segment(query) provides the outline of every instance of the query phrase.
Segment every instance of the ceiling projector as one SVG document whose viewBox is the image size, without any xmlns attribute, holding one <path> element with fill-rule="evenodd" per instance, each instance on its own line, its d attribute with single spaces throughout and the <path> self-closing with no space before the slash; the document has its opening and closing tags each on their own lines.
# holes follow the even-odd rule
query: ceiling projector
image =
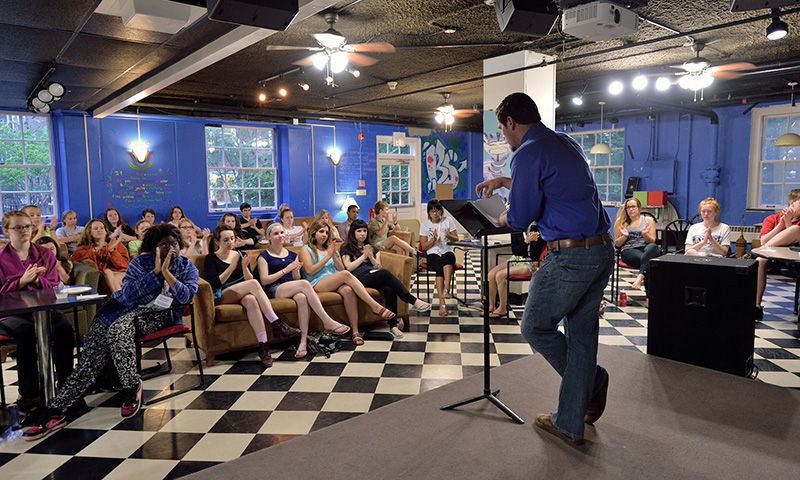
<svg viewBox="0 0 800 480">
<path fill-rule="evenodd" d="M 562 10 L 562 31 L 570 35 L 590 41 L 605 41 L 619 38 L 633 34 L 637 31 L 639 22 L 638 14 L 619 5 L 606 1 L 595 1 Z"/>
</svg>

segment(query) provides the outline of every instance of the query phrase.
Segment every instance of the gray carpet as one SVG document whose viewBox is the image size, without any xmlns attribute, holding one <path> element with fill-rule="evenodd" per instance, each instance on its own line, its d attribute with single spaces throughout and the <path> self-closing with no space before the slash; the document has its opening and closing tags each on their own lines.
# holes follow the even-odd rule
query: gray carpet
<svg viewBox="0 0 800 480">
<path fill-rule="evenodd" d="M 524 425 L 515 424 L 499 410 L 484 400 L 453 411 L 440 411 L 441 406 L 482 393 L 483 375 L 475 375 L 290 441 L 193 474 L 187 478 L 263 479 L 267 478 L 361 479 L 366 478 L 397 479 L 421 478 L 558 479 L 586 478 L 599 479 L 664 479 L 798 478 L 800 471 L 800 392 L 625 350 L 601 345 L 599 359 L 611 372 L 607 411 L 594 427 L 586 427 L 586 445 L 573 447 L 533 426 L 534 414 L 550 412 L 556 405 L 559 378 L 539 354 L 492 369 L 492 387 L 501 389 L 498 398 L 527 421 Z"/>
</svg>

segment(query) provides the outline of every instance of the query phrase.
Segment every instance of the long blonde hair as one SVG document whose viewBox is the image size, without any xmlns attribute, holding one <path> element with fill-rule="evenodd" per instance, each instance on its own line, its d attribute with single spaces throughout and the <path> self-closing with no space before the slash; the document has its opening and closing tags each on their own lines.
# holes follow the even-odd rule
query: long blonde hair
<svg viewBox="0 0 800 480">
<path fill-rule="evenodd" d="M 621 209 L 618 211 L 617 216 L 615 223 L 623 227 L 626 227 L 631 224 L 632 220 L 629 215 L 627 211 L 627 205 L 631 200 L 635 202 L 639 210 L 641 210 L 642 206 L 640 201 L 636 197 L 631 197 L 625 201 Z"/>
</svg>

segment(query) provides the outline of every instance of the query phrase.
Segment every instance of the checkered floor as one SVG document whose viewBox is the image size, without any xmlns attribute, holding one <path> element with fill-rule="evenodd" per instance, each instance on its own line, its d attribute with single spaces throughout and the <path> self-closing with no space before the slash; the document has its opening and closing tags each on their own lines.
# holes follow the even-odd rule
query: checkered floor
<svg viewBox="0 0 800 480">
<path fill-rule="evenodd" d="M 410 330 L 403 339 L 392 341 L 385 326 L 365 333 L 366 344 L 357 348 L 351 342 L 329 359 L 318 356 L 295 361 L 290 350 L 272 352 L 280 356 L 268 371 L 260 366 L 255 352 L 219 357 L 215 366 L 207 369 L 206 388 L 190 392 L 146 408 L 126 421 L 119 416 L 120 400 L 115 392 L 87 396 L 90 410 L 70 422 L 66 428 L 39 442 L 24 442 L 15 428 L 14 409 L 3 411 L 0 429 L 0 478 L 116 478 L 175 478 L 262 449 L 482 371 L 482 311 L 451 300 L 448 317 L 439 317 L 435 307 L 432 315 L 412 316 Z M 794 283 L 782 277 L 770 278 L 764 301 L 765 317 L 756 330 L 755 351 L 760 381 L 800 389 L 800 335 L 792 307 Z M 633 271 L 622 271 L 621 288 L 628 291 L 628 307 L 608 307 L 600 323 L 600 341 L 605 344 L 646 352 L 647 318 L 643 293 L 629 289 Z M 501 365 L 532 353 L 518 330 L 522 307 L 516 306 L 508 319 L 492 321 L 491 365 Z M 189 353 L 178 339 L 170 345 L 175 361 L 174 373 L 145 381 L 146 398 L 163 390 L 197 384 L 198 371 Z M 16 398 L 16 369 L 13 358 L 2 365 L 9 399 Z M 473 270 L 466 292 L 468 300 L 479 300 L 477 276 Z M 164 360 L 164 350 L 154 349 L 144 353 L 148 361 Z M 461 285 L 455 293 L 463 296 Z"/>
</svg>

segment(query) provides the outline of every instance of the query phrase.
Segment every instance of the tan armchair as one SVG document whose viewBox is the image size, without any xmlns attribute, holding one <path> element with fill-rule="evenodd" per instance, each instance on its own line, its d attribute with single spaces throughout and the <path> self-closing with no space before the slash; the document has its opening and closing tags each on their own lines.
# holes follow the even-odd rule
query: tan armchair
<svg viewBox="0 0 800 480">
<path fill-rule="evenodd" d="M 77 320 L 75 320 L 74 309 L 63 310 L 68 320 L 81 336 L 86 335 L 97 310 L 96 304 L 77 308 Z M 81 262 L 74 262 L 73 267 L 73 285 L 88 285 L 96 291 L 98 291 L 101 274 L 96 268 Z"/>
<path fill-rule="evenodd" d="M 258 342 L 247 320 L 244 308 L 240 305 L 214 305 L 212 286 L 203 279 L 205 256 L 199 255 L 190 257 L 199 270 L 201 278 L 194 304 L 196 319 L 196 336 L 199 348 L 205 352 L 207 366 L 213 366 L 215 355 L 258 347 Z M 411 258 L 384 252 L 381 256 L 383 266 L 395 274 L 405 286 L 409 289 L 414 262 Z M 320 299 L 328 314 L 337 321 L 348 324 L 342 298 L 338 293 L 319 293 Z M 296 303 L 291 299 L 271 299 L 272 306 L 277 315 L 289 325 L 298 326 Z M 359 325 L 385 322 L 363 302 L 359 301 Z M 398 302 L 398 318 L 402 317 L 408 326 L 409 305 L 403 302 Z M 322 321 L 312 312 L 309 331 L 323 331 Z M 249 251 L 251 266 L 255 271 L 260 250 Z M 374 289 L 367 290 L 379 303 L 386 304 L 382 294 Z M 274 336 L 268 327 L 269 342 L 273 343 Z M 301 247 L 286 247 L 296 253 Z"/>
</svg>

